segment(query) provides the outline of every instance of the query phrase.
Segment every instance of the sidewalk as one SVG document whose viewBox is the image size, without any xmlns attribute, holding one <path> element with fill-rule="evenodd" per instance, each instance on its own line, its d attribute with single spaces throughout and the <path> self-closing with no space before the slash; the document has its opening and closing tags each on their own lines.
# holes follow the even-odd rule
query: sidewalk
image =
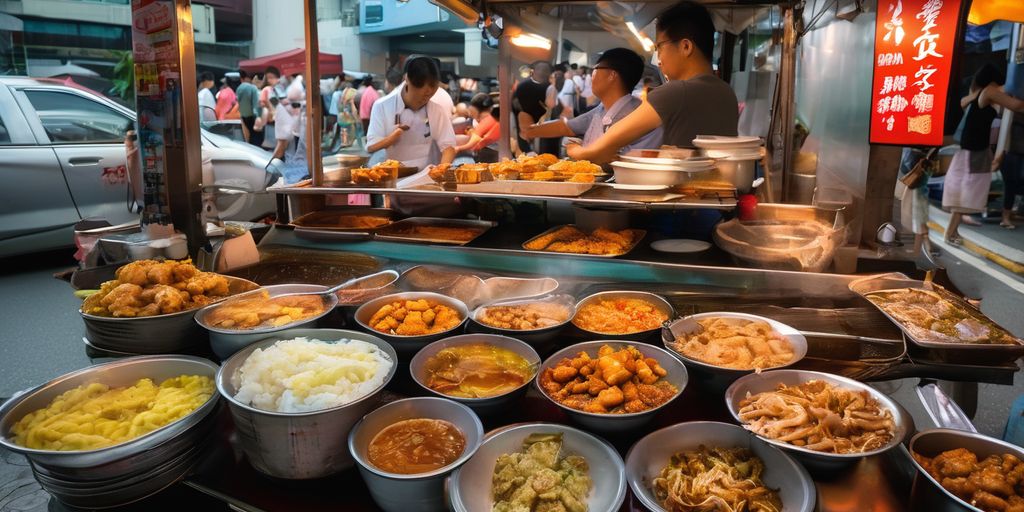
<svg viewBox="0 0 1024 512">
<path fill-rule="evenodd" d="M 999 226 L 997 219 L 985 219 L 982 226 L 969 226 L 962 223 L 959 232 L 964 242 L 963 249 L 992 262 L 1013 274 L 1024 282 L 1024 222 L 1018 221 L 1018 229 L 1008 230 Z M 941 243 L 944 235 L 944 231 L 949 222 L 950 214 L 934 204 L 930 206 L 929 219 L 930 237 L 933 242 L 938 241 L 940 247 L 949 245 Z"/>
</svg>

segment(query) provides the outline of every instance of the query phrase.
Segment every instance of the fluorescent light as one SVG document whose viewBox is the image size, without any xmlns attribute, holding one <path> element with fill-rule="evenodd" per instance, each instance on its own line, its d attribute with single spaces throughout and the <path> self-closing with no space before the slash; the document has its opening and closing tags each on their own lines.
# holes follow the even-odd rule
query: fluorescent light
<svg viewBox="0 0 1024 512">
<path fill-rule="evenodd" d="M 531 33 L 521 33 L 512 37 L 510 40 L 513 45 L 526 48 L 538 48 L 546 50 L 550 50 L 552 46 L 551 40 L 539 35 Z"/>
<path fill-rule="evenodd" d="M 627 21 L 626 25 L 630 32 L 635 36 L 642 46 L 645 52 L 651 52 L 654 48 L 654 43 L 649 37 L 642 33 L 638 31 L 635 25 L 632 21 Z"/>
</svg>

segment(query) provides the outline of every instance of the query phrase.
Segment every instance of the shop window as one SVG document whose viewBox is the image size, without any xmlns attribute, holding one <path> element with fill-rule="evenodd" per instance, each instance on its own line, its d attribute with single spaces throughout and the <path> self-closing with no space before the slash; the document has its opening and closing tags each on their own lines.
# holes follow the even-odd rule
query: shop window
<svg viewBox="0 0 1024 512">
<path fill-rule="evenodd" d="M 131 122 L 129 118 L 102 104 L 76 94 L 54 91 L 26 90 L 25 93 L 35 110 L 52 144 L 109 143 L 119 143 L 123 141 L 125 132 Z"/>
</svg>

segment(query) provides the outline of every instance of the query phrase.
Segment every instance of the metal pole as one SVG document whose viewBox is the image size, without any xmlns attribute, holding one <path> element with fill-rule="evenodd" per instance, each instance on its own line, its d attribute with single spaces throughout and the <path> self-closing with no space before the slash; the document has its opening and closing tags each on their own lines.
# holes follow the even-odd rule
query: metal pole
<svg viewBox="0 0 1024 512">
<path fill-rule="evenodd" d="M 498 67 L 497 76 L 499 84 L 499 132 L 504 135 L 499 138 L 499 157 L 504 160 L 512 157 L 511 145 L 511 137 L 517 137 L 517 133 L 513 133 L 511 128 L 512 124 L 511 119 L 515 115 L 512 111 L 512 87 L 515 82 L 512 67 L 512 53 L 510 37 L 503 34 L 499 38 L 498 51 Z"/>
<path fill-rule="evenodd" d="M 783 35 L 782 44 L 779 95 L 780 93 L 779 114 L 782 148 L 782 168 L 780 173 L 781 197 L 784 203 L 788 198 L 789 194 L 788 187 L 794 159 L 794 150 L 793 145 L 795 133 L 795 89 L 796 45 L 795 12 L 792 6 L 782 6 L 783 12 Z"/>
<path fill-rule="evenodd" d="M 556 64 L 562 62 L 563 43 L 563 34 L 564 20 L 560 17 L 558 22 L 557 41 L 556 59 L 555 62 Z"/>
<path fill-rule="evenodd" d="M 306 131 L 307 157 L 313 187 L 319 187 L 323 185 L 323 171 L 321 145 L 321 129 L 323 116 L 319 85 L 320 74 L 319 69 L 319 49 L 316 0 L 304 0 L 305 22 L 306 56 L 306 101 L 307 123 Z"/>
</svg>

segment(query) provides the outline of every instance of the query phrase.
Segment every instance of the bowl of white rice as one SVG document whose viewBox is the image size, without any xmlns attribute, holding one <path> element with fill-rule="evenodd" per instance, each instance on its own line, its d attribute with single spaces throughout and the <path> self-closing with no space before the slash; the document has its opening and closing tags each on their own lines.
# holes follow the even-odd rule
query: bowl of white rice
<svg viewBox="0 0 1024 512">
<path fill-rule="evenodd" d="M 228 402 L 245 454 L 255 469 L 270 476 L 289 479 L 308 479 L 324 477 L 351 467 L 353 462 L 346 445 L 347 434 L 355 423 L 378 404 L 381 392 L 394 375 L 398 359 L 394 349 L 380 338 L 361 332 L 331 329 L 291 329 L 278 332 L 239 351 L 224 362 L 217 375 L 217 389 Z"/>
</svg>

